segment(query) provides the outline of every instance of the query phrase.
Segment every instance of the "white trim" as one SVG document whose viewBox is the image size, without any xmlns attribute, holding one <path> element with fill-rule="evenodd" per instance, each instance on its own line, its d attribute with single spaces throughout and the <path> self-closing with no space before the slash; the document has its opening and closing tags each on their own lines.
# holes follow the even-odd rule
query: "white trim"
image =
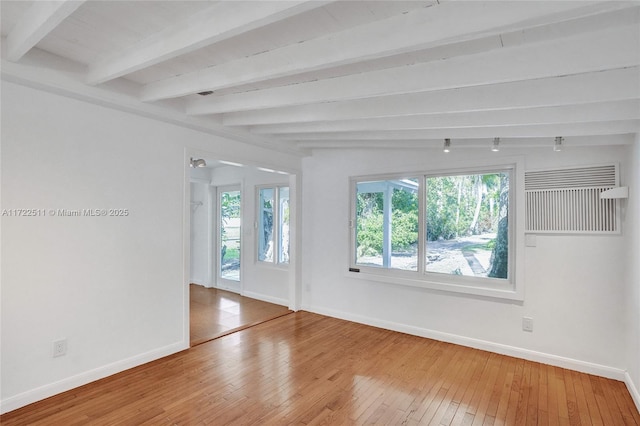
<svg viewBox="0 0 640 426">
<path fill-rule="evenodd" d="M 289 251 L 290 255 L 288 272 L 289 271 L 288 283 L 289 289 L 288 293 L 289 299 L 289 309 L 296 311 L 300 309 L 302 294 L 302 259 L 301 240 L 302 210 L 301 206 L 302 202 L 302 195 L 301 191 L 302 185 L 302 178 L 300 172 L 289 175 L 290 217 L 290 246 Z"/>
<path fill-rule="evenodd" d="M 275 297 L 254 292 L 246 291 L 242 293 L 242 297 L 243 296 L 258 300 L 283 306 L 289 306 L 289 302 L 287 299 Z"/>
<path fill-rule="evenodd" d="M 637 409 L 640 411 L 640 392 L 638 388 L 633 381 L 627 370 L 624 374 L 624 382 L 626 385 L 628 390 L 632 397 Z"/>
<path fill-rule="evenodd" d="M 19 394 L 0 401 L 0 414 L 6 413 L 44 399 L 118 373 L 173 354 L 189 348 L 181 341 L 176 343 L 122 360 L 57 381 Z"/>
<path fill-rule="evenodd" d="M 183 211 L 182 230 L 183 252 L 183 280 L 182 284 L 183 288 L 183 315 L 182 322 L 183 336 L 182 345 L 188 348 L 190 345 L 190 293 L 191 271 L 191 180 L 190 162 L 191 154 L 189 149 L 185 148 L 183 152 L 183 166 L 184 170 L 183 181 Z"/>
<path fill-rule="evenodd" d="M 624 381 L 626 372 L 621 369 L 565 357 L 502 344 L 438 331 L 359 315 L 327 308 L 305 305 L 302 309 L 311 312 L 358 323 L 417 336 L 473 348 L 541 363 L 617 380 Z"/>
</svg>

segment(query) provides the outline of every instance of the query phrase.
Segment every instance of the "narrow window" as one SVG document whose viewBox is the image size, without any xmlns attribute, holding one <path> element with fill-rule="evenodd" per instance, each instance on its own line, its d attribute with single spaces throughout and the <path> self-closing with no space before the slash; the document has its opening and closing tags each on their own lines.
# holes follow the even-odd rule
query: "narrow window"
<svg viewBox="0 0 640 426">
<path fill-rule="evenodd" d="M 257 224 L 258 233 L 257 242 L 257 258 L 259 262 L 279 264 L 289 264 L 289 188 L 285 186 L 281 187 L 264 187 L 258 188 L 258 201 Z"/>
<path fill-rule="evenodd" d="M 240 260 L 241 238 L 241 194 L 240 190 L 229 190 L 227 191 L 221 191 L 219 196 L 220 216 L 219 220 L 220 224 L 220 244 L 219 248 L 220 262 L 219 277 L 227 280 L 240 281 Z"/>
<path fill-rule="evenodd" d="M 278 262 L 282 264 L 289 264 L 290 234 L 290 225 L 289 194 L 289 187 L 279 187 L 278 189 L 279 211 L 278 220 L 279 253 Z"/>
<path fill-rule="evenodd" d="M 258 235 L 258 261 L 273 262 L 274 242 L 273 236 L 274 226 L 273 228 L 274 212 L 273 208 L 274 202 L 274 188 L 264 188 L 259 190 Z"/>
</svg>

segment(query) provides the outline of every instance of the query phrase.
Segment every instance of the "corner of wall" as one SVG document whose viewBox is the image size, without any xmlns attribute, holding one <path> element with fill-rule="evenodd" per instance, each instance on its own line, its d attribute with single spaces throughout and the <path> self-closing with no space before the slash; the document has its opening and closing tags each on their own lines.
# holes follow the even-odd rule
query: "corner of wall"
<svg viewBox="0 0 640 426">
<path fill-rule="evenodd" d="M 624 381 L 639 411 L 640 411 L 640 265 L 637 261 L 640 256 L 640 133 L 636 133 L 634 144 L 630 148 L 630 155 L 629 168 L 626 174 L 627 180 L 624 184 L 629 186 L 629 198 L 625 200 L 627 209 L 625 218 L 626 228 L 622 231 L 626 233 L 627 243 L 626 300 L 626 323 L 627 327 L 626 338 L 626 354 L 627 370 Z"/>
</svg>

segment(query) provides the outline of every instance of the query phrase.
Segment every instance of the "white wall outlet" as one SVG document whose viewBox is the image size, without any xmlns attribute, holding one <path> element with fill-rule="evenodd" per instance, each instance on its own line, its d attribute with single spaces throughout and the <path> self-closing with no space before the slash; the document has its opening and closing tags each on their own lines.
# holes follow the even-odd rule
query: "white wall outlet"
<svg viewBox="0 0 640 426">
<path fill-rule="evenodd" d="M 53 343 L 53 357 L 57 357 L 65 355 L 67 350 L 67 342 L 66 338 L 61 340 L 55 341 Z"/>
<path fill-rule="evenodd" d="M 529 317 L 523 317 L 522 322 L 522 327 L 523 331 L 532 332 L 533 330 L 533 318 Z"/>
</svg>

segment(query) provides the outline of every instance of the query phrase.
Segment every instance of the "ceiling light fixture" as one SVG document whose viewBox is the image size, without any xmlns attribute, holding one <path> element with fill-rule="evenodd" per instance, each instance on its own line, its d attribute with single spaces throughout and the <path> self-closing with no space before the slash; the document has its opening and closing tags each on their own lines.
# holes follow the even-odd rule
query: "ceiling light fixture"
<svg viewBox="0 0 640 426">
<path fill-rule="evenodd" d="M 445 140 L 444 138 L 444 143 L 443 152 L 448 153 L 450 152 L 451 142 L 452 141 L 448 138 L 446 138 Z"/>
<path fill-rule="evenodd" d="M 191 158 L 190 161 L 190 166 L 193 168 L 201 168 L 206 167 L 206 161 L 203 159 L 197 159 Z"/>
<path fill-rule="evenodd" d="M 493 140 L 493 144 L 491 150 L 491 151 L 496 152 L 497 152 L 500 150 L 499 146 L 500 142 L 500 138 L 499 137 L 495 137 Z"/>
<path fill-rule="evenodd" d="M 558 152 L 562 151 L 564 138 L 560 136 L 559 136 L 555 138 L 554 151 Z"/>
</svg>

